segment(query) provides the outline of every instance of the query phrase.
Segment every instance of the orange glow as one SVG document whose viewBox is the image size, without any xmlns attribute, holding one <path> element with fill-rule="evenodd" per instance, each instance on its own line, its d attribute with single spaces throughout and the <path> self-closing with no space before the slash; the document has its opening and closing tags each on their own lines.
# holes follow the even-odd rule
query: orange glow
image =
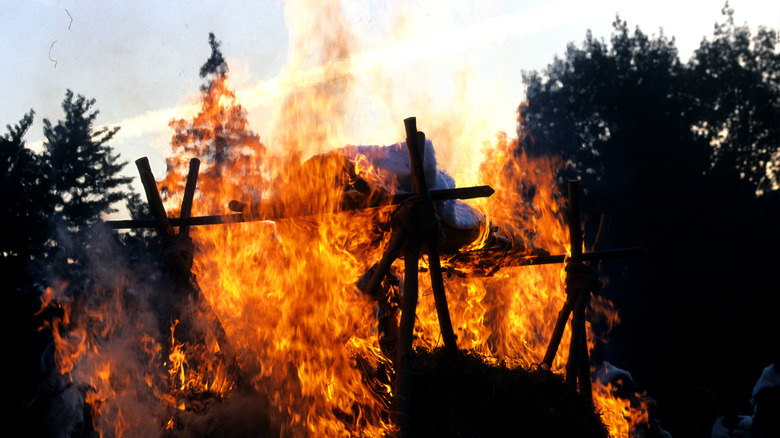
<svg viewBox="0 0 780 438">
<path fill-rule="evenodd" d="M 629 400 L 618 397 L 614 394 L 616 389 L 609 384 L 605 386 L 596 380 L 593 383 L 593 391 L 594 401 L 598 409 L 602 416 L 602 420 L 607 427 L 611 437 L 620 438 L 625 438 L 632 436 L 631 431 L 635 428 L 647 427 L 649 418 L 647 406 L 645 401 L 641 399 L 642 394 L 635 394 L 638 401 L 633 403 Z"/>
<path fill-rule="evenodd" d="M 191 119 L 170 121 L 174 133 L 165 178 L 159 183 L 169 216 L 178 216 L 190 158 L 202 160 L 192 215 L 226 214 L 229 201 L 237 200 L 251 206 L 244 214 L 283 212 L 286 219 L 191 228 L 196 250 L 193 271 L 204 296 L 227 333 L 247 385 L 269 400 L 271 427 L 284 436 L 384 436 L 393 430 L 388 403 L 392 389 L 387 383 L 367 382 L 365 369 L 391 369 L 390 360 L 382 352 L 373 301 L 361 293 L 355 283 L 383 254 L 390 236 L 379 226 L 388 222 L 392 207 L 327 214 L 339 209 L 352 172 L 378 191 L 394 191 L 394 182 L 383 179 L 365 156 L 358 155 L 346 173 L 344 160 L 333 154 L 333 149 L 344 145 L 335 120 L 343 114 L 349 79 L 346 61 L 324 68 L 321 82 L 300 87 L 285 100 L 272 144 L 266 144 L 249 129 L 246 115 L 230 86 L 229 76 L 216 76 L 202 92 L 200 112 Z M 196 344 L 174 337 L 177 321 L 160 331 L 153 323 L 124 317 L 122 292 L 127 286 L 118 280 L 115 290 L 93 290 L 94 295 L 79 302 L 78 316 L 71 313 L 74 305 L 52 289 L 44 293 L 45 304 L 57 298 L 66 313 L 51 326 L 57 346 L 56 359 L 60 373 L 90 387 L 85 396 L 93 410 L 96 429 L 104 436 L 144 436 L 179 430 L 185 414 L 198 415 L 204 408 L 193 401 L 193 394 L 206 394 L 225 401 L 239 391 L 235 376 L 227 370 L 217 341 L 211 336 Z M 491 362 L 526 367 L 541 363 L 565 297 L 562 265 L 503 268 L 488 276 L 478 275 L 476 266 L 460 264 L 456 268 L 467 275 L 445 277 L 449 308 L 459 347 L 477 351 Z M 480 169 L 473 175 L 461 169 L 452 170 L 460 187 L 476 182 L 492 186 L 496 192 L 491 198 L 467 201 L 485 217 L 478 239 L 462 249 L 477 251 L 489 244 L 490 226 L 498 227 L 517 257 L 543 249 L 553 254 L 568 253 L 568 232 L 562 214 L 563 199 L 554 175 L 563 163 L 554 158 L 531 158 L 518 150 L 518 141 L 501 133 L 483 145 Z M 641 413 L 595 382 L 593 396 L 612 437 L 627 437 L 631 427 L 641 421 Z M 443 345 L 428 275 L 421 275 L 415 346 L 431 348 Z M 348 35 L 340 26 L 316 50 L 327 61 L 342 60 L 349 54 Z M 617 313 L 608 299 L 594 298 L 592 315 L 617 324 Z M 551 370 L 563 373 L 571 334 L 567 326 Z M 503 253 L 485 253 L 480 263 L 492 266 L 502 261 Z M 442 156 L 455 157 L 458 151 L 431 138 Z M 292 65 L 298 68 L 313 47 L 303 44 Z M 143 365 L 121 359 L 131 350 L 144 358 Z M 446 133 L 447 124 L 434 121 L 429 132 Z M 403 261 L 397 260 L 394 269 L 402 273 Z M 329 11 L 326 18 L 338 18 L 338 11 Z M 150 334 L 158 332 L 170 334 L 161 339 Z"/>
<path fill-rule="evenodd" d="M 250 372 L 254 388 L 271 394 L 277 410 L 272 416 L 282 430 L 313 435 L 367 434 L 381 436 L 393 427 L 388 422 L 388 407 L 366 383 L 355 363 L 357 357 L 374 367 L 389 360 L 381 354 L 372 302 L 358 292 L 354 282 L 382 256 L 387 237 L 375 233 L 377 223 L 386 221 L 389 208 L 201 228 L 192 232 L 198 248 L 194 269 L 201 287 L 233 342 L 241 346 L 240 366 Z M 283 205 L 287 217 L 337 210 L 342 195 L 344 174 L 343 161 L 329 158 L 304 160 L 298 146 L 322 141 L 320 130 L 299 129 L 313 138 L 297 138 L 282 154 L 272 154 L 240 123 L 226 124 L 225 114 L 241 118 L 241 111 L 225 86 L 227 79 L 218 77 L 204 97 L 204 109 L 189 123 L 175 122 L 174 157 L 163 187 L 182 187 L 188 158 L 196 156 L 204 160 L 196 214 L 221 214 L 230 200 L 237 199 L 257 205 Z M 491 361 L 526 367 L 540 362 L 549 341 L 553 323 L 565 299 L 561 265 L 506 268 L 487 278 L 478 275 L 446 279 L 450 311 L 460 348 L 477 350 Z M 497 193 L 487 200 L 469 201 L 487 217 L 487 223 L 499 227 L 522 253 L 541 247 L 553 253 L 567 252 L 568 233 L 560 211 L 563 200 L 556 191 L 555 170 L 561 165 L 554 159 L 532 159 L 518 152 L 517 142 L 502 134 L 486 146 L 478 180 L 495 188 Z M 416 333 L 416 345 L 432 348 L 442 344 L 428 277 L 423 275 Z M 620 403 L 608 392 L 597 392 L 597 402 L 606 420 L 627 425 Z M 219 134 L 249 141 L 234 144 L 221 156 L 232 158 L 216 161 L 208 155 Z M 371 166 L 359 155 L 354 169 L 358 176 L 381 186 Z M 570 334 L 567 328 L 552 369 L 561 373 L 566 361 Z M 597 298 L 592 309 L 601 316 L 615 320 L 618 316 L 607 300 Z M 172 356 L 171 372 L 184 382 L 186 360 Z M 317 95 L 307 112 L 321 113 L 322 95 Z M 489 232 L 485 226 L 481 237 L 469 249 L 479 250 Z M 179 199 L 171 195 L 167 208 L 175 212 Z M 610 425 L 616 436 L 621 436 L 620 425 Z M 300 96 L 295 96 L 295 105 L 301 105 Z M 372 244 L 378 237 L 384 244 Z"/>
</svg>

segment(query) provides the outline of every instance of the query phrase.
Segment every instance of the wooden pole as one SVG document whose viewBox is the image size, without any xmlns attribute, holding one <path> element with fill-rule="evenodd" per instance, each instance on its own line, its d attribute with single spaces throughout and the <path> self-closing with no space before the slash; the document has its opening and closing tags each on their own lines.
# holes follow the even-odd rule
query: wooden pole
<svg viewBox="0 0 780 438">
<path fill-rule="evenodd" d="M 552 364 L 557 353 L 563 334 L 565 327 L 576 301 L 576 297 L 573 297 L 572 294 L 568 294 L 565 302 L 558 314 L 555 326 L 544 357 L 542 361 L 542 365 L 549 369 L 552 368 Z"/>
<path fill-rule="evenodd" d="M 570 235 L 571 253 L 571 258 L 573 262 L 578 263 L 582 254 L 582 233 L 580 207 L 580 195 L 579 180 L 570 180 L 568 184 L 569 205 L 568 216 L 569 221 L 568 226 Z"/>
<path fill-rule="evenodd" d="M 645 253 L 644 247 L 629 247 L 619 249 L 588 252 L 580 255 L 580 262 L 593 262 L 607 259 L 622 258 L 640 255 Z M 546 255 L 525 257 L 517 259 L 517 263 L 504 265 L 504 267 L 521 266 L 529 266 L 536 265 L 564 263 L 568 256 L 564 254 L 558 254 L 556 255 Z"/>
<path fill-rule="evenodd" d="M 585 319 L 585 311 L 588 305 L 590 296 L 590 292 L 586 290 L 582 289 L 577 292 L 577 298 L 574 310 L 573 310 L 571 326 L 572 330 L 572 339 L 569 348 L 569 357 L 566 366 L 566 382 L 570 388 L 577 389 L 577 384 L 581 363 L 581 356 L 583 352 L 587 355 L 587 343 Z"/>
<path fill-rule="evenodd" d="M 381 285 L 383 280 L 386 276 L 393 262 L 399 257 L 407 237 L 402 228 L 403 227 L 399 227 L 394 230 L 386 249 L 381 259 L 373 268 L 372 274 L 368 281 L 361 289 L 362 292 L 375 300 L 382 311 L 383 315 L 380 320 L 384 328 L 382 332 L 383 336 L 381 344 L 386 355 L 395 359 L 398 357 L 397 345 L 399 334 L 399 326 L 397 310 L 392 304 L 388 295 L 384 292 L 380 292 Z"/>
<path fill-rule="evenodd" d="M 408 241 L 405 254 L 405 269 L 402 302 L 402 311 L 399 326 L 399 333 L 396 362 L 393 421 L 399 427 L 399 438 L 407 438 L 412 436 L 411 427 L 411 405 L 413 349 L 414 327 L 418 297 L 418 264 L 420 249 L 417 237 L 411 236 Z"/>
<path fill-rule="evenodd" d="M 147 157 L 143 157 L 135 161 L 142 184 L 144 188 L 148 203 L 154 218 L 154 223 L 161 237 L 174 235 L 174 231 L 168 220 L 151 168 Z"/>
<path fill-rule="evenodd" d="M 438 246 L 441 231 L 437 224 L 436 230 L 426 230 L 425 240 L 430 270 L 430 275 L 436 309 L 445 349 L 452 350 L 457 350 L 457 343 L 452 324 L 447 302 L 446 293 L 444 286 Z M 413 116 L 404 120 L 407 138 L 407 146 L 409 150 L 413 180 L 417 194 L 427 198 L 425 207 L 428 211 L 424 214 L 431 214 L 437 218 L 433 202 L 430 198 L 424 171 L 424 159 L 425 137 L 423 133 L 417 131 L 416 120 Z"/>
<path fill-rule="evenodd" d="M 567 299 L 558 315 L 555 327 L 542 364 L 549 369 L 551 366 L 558 349 L 565 325 L 580 296 L 584 294 L 590 295 L 588 291 L 571 291 L 567 295 Z M 583 317 L 582 322 L 578 319 L 576 323 L 572 321 L 573 338 L 576 325 L 582 324 L 580 329 L 584 337 L 581 341 L 571 341 L 580 343 L 579 364 L 575 370 L 572 362 L 567 363 L 567 373 L 577 372 L 577 379 L 580 391 L 592 402 L 592 387 L 590 377 L 590 363 Z M 614 256 L 635 255 L 643 252 L 643 248 L 633 248 L 603 252 L 599 250 L 606 239 L 609 226 L 609 219 L 606 215 L 602 215 L 597 235 L 593 243 L 592 252 L 579 254 L 581 262 L 594 262 Z M 572 382 L 574 379 L 571 374 L 567 374 L 567 382 Z M 610 254 L 606 257 L 599 256 L 603 254 Z M 544 256 L 557 258 L 560 256 Z M 573 365 L 569 371 L 569 364 Z M 588 307 L 586 302 L 583 307 Z"/>
<path fill-rule="evenodd" d="M 389 305 L 388 297 L 379 295 L 379 290 L 382 280 L 384 279 L 392 264 L 400 255 L 402 248 L 407 236 L 401 229 L 395 231 L 391 237 L 383 256 L 374 268 L 374 270 L 369 280 L 362 288 L 362 292 L 376 300 L 384 312 L 391 312 L 392 310 Z"/>
<path fill-rule="evenodd" d="M 420 250 L 416 226 L 418 212 L 412 209 L 407 213 L 412 216 L 406 220 L 407 243 L 404 261 L 404 283 L 403 288 L 401 318 L 399 323 L 395 381 L 394 405 L 392 419 L 399 429 L 399 438 L 408 438 L 412 436 L 411 425 L 411 405 L 413 350 L 414 328 L 418 295 L 418 270 Z M 419 181 L 416 181 L 417 174 L 414 168 L 415 163 L 420 160 L 411 159 L 412 179 L 414 183 L 414 189 L 419 189 Z M 408 135 L 409 127 L 408 119 L 404 121 L 407 127 L 407 143 L 416 141 L 416 127 L 411 139 Z M 413 156 L 417 153 L 410 148 L 410 155 Z M 415 119 L 411 119 L 413 125 Z"/>
<path fill-rule="evenodd" d="M 582 348 L 581 342 L 586 342 L 585 335 L 585 312 L 589 299 L 589 292 L 584 290 L 578 290 L 574 308 L 572 319 L 572 338 L 569 350 L 569 357 L 566 366 L 566 381 L 570 388 L 576 389 L 580 363 L 579 358 Z M 568 212 L 570 240 L 571 261 L 578 264 L 581 260 L 582 248 L 582 232 L 580 211 L 579 180 L 568 181 L 569 201 L 569 208 Z"/>
<path fill-rule="evenodd" d="M 590 404 L 593 405 L 592 383 L 590 373 L 590 361 L 586 336 L 581 346 L 579 373 L 578 379 L 580 392 L 585 396 Z M 602 213 L 600 220 L 599 227 L 591 251 L 599 251 L 606 240 L 610 225 L 610 217 Z M 590 293 L 587 290 L 586 292 L 590 298 Z"/>
<path fill-rule="evenodd" d="M 579 190 L 578 181 L 569 181 L 568 185 L 569 193 L 568 223 L 570 238 L 570 257 L 572 261 L 579 261 L 582 255 L 582 239 L 580 222 L 579 203 Z M 562 308 L 559 312 L 553 332 L 544 357 L 541 363 L 548 368 L 552 368 L 552 363 L 556 355 L 567 322 L 571 313 L 576 307 L 579 295 L 579 291 L 567 291 L 567 298 Z M 568 382 L 570 379 L 570 370 L 567 362 L 566 374 Z M 576 385 L 576 376 L 574 379 L 574 385 Z"/>
<path fill-rule="evenodd" d="M 297 216 L 285 211 L 282 205 L 271 204 L 260 206 L 248 206 L 238 201 L 231 201 L 228 208 L 232 211 L 244 212 L 245 207 L 249 207 L 250 214 L 245 215 L 241 213 L 235 214 L 213 215 L 182 218 L 169 218 L 169 223 L 173 226 L 194 226 L 213 225 L 283 219 Z M 495 191 L 489 186 L 477 186 L 449 189 L 433 190 L 429 192 L 432 200 L 470 199 L 491 196 Z M 120 220 L 106 221 L 107 225 L 114 229 L 145 228 L 154 228 L 158 226 L 156 219 L 138 219 L 136 220 Z M 344 208 L 331 212 L 323 212 L 318 214 L 334 213 L 373 208 L 381 208 L 402 203 L 413 197 L 413 194 L 395 194 L 389 201 L 370 205 L 360 208 Z M 312 216 L 310 215 L 298 215 L 302 216 Z"/>
<path fill-rule="evenodd" d="M 219 347 L 225 364 L 229 371 L 235 378 L 238 386 L 245 382 L 238 364 L 235 350 L 230 342 L 226 332 L 213 309 L 203 295 L 191 272 L 174 272 L 177 285 L 177 292 L 182 300 L 184 296 L 193 296 L 200 311 L 207 320 Z M 176 237 L 166 213 L 152 172 L 147 157 L 135 160 L 150 207 L 154 216 L 161 239 L 172 239 Z M 193 195 L 197 184 L 197 169 L 199 162 L 195 165 L 191 162 L 190 171 L 187 184 L 188 188 L 183 201 L 182 210 L 183 214 L 189 214 Z M 190 198 L 189 205 L 185 205 L 186 198 Z M 188 328 L 193 324 L 185 324 Z M 185 234 L 183 237 L 188 238 Z"/>
<path fill-rule="evenodd" d="M 191 217 L 191 212 L 194 195 L 197 186 L 198 174 L 200 164 L 200 160 L 196 158 L 191 158 L 189 165 L 189 169 L 182 201 L 181 206 L 180 219 L 186 219 Z M 179 229 L 179 234 L 186 236 L 189 236 L 189 225 L 181 225 Z"/>
<path fill-rule="evenodd" d="M 486 197 L 490 197 L 495 191 L 489 185 L 480 185 L 482 186 L 462 187 L 458 188 L 430 190 L 429 194 L 434 201 L 459 199 L 470 199 Z M 359 206 L 351 206 L 344 202 L 335 212 L 384 207 L 391 205 L 398 205 L 417 195 L 414 193 L 397 193 L 389 197 L 380 195 L 370 201 L 373 203 Z M 248 211 L 255 215 L 262 215 L 266 212 L 271 211 L 283 211 L 284 209 L 280 206 L 273 206 L 269 207 L 261 205 L 254 205 L 244 202 L 235 200 L 231 200 L 228 204 L 228 209 L 232 211 L 241 213 Z"/>
</svg>

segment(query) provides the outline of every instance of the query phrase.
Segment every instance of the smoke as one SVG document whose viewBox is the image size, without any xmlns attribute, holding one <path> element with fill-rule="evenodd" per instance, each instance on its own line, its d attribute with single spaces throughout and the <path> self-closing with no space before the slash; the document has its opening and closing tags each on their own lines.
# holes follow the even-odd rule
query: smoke
<svg viewBox="0 0 780 438">
<path fill-rule="evenodd" d="M 177 294 L 176 280 L 161 263 L 156 243 L 117 233 L 100 224 L 91 229 L 74 232 L 61 225 L 55 230 L 58 252 L 50 266 L 47 276 L 53 284 L 43 294 L 40 314 L 45 320 L 43 329 L 51 332 L 53 341 L 42 357 L 43 371 L 48 376 L 40 385 L 35 408 L 41 418 L 39 435 L 50 437 L 90 436 L 94 430 L 102 436 L 256 436 L 277 435 L 269 419 L 269 394 L 246 387 L 233 388 L 234 383 L 225 377 L 220 355 L 213 352 L 215 342 L 202 308 L 195 299 Z M 191 325 L 184 330 L 182 320 Z"/>
<path fill-rule="evenodd" d="M 165 276 L 158 265 L 148 259 L 134 257 L 111 231 L 101 226 L 73 233 L 60 226 L 55 233 L 58 245 L 48 276 L 54 281 L 42 297 L 43 307 L 62 309 L 58 312 L 46 311 L 45 328 L 52 331 L 52 344 L 43 359 L 48 376 L 41 386 L 45 424 L 61 424 L 57 433 L 85 433 L 92 428 L 107 436 L 126 434 L 133 436 L 148 436 L 158 434 L 161 426 L 151 419 L 160 419 L 165 407 L 161 396 L 167 377 L 163 364 L 165 339 L 161 334 L 161 321 L 169 304 L 165 291 Z"/>
</svg>

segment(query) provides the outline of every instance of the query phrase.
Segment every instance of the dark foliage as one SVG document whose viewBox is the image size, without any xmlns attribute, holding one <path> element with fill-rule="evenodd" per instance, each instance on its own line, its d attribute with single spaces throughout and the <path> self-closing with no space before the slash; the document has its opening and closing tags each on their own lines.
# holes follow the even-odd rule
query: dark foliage
<svg viewBox="0 0 780 438">
<path fill-rule="evenodd" d="M 584 186 L 593 199 L 603 204 L 604 209 L 619 209 L 628 197 L 645 199 L 663 197 L 668 190 L 687 187 L 689 181 L 696 179 L 707 169 L 707 145 L 702 141 L 693 141 L 690 122 L 691 102 L 679 78 L 684 72 L 673 43 L 662 36 L 652 40 L 638 29 L 631 34 L 626 23 L 618 18 L 613 24 L 615 29 L 610 44 L 595 39 L 588 33 L 581 49 L 569 44 L 565 59 L 555 59 L 543 75 L 536 72 L 524 74 L 529 105 L 520 107 L 523 125 L 530 135 L 524 136 L 523 147 L 531 154 L 560 154 L 570 161 L 571 167 L 565 176 L 582 178 Z"/>
<path fill-rule="evenodd" d="M 211 53 L 209 58 L 200 69 L 200 77 L 205 78 L 210 75 L 221 76 L 226 76 L 228 69 L 228 65 L 220 49 L 221 42 L 217 41 L 214 33 L 209 33 L 209 44 L 211 48 Z"/>
<path fill-rule="evenodd" d="M 201 167 L 199 181 L 206 185 L 217 180 L 223 185 L 222 175 L 226 168 L 231 167 L 233 172 L 256 174 L 262 172 L 258 163 L 262 162 L 265 148 L 258 135 L 250 129 L 246 111 L 238 102 L 233 91 L 227 85 L 228 66 L 219 48 L 220 44 L 211 32 L 208 40 L 212 50 L 211 56 L 201 68 L 200 75 L 207 81 L 200 87 L 202 106 L 200 112 L 192 119 L 172 119 L 168 124 L 174 131 L 171 141 L 173 153 L 166 161 L 168 172 L 162 183 L 161 194 L 163 198 L 174 192 L 184 191 L 184 179 L 176 173 L 186 168 L 191 158 L 201 159 Z M 242 183 L 236 186 L 236 196 L 240 197 L 247 188 Z"/>
<path fill-rule="evenodd" d="M 88 249 L 93 255 L 102 249 L 90 244 L 90 236 L 99 231 L 101 215 L 115 211 L 114 205 L 132 194 L 128 185 L 131 179 L 118 175 L 124 166 L 107 143 L 119 128 L 93 128 L 98 111 L 93 109 L 95 102 L 68 91 L 62 105 L 66 118 L 54 124 L 44 119 L 44 150 L 40 155 L 25 147 L 24 136 L 34 120 L 32 111 L 0 138 L 0 158 L 4 166 L 0 199 L 3 206 L 1 264 L 4 277 L 0 289 L 7 305 L 3 319 L 5 331 L 13 334 L 9 349 L 14 352 L 10 375 L 14 376 L 9 386 L 12 403 L 11 414 L 27 425 L 42 421 L 40 407 L 46 405 L 48 399 L 64 396 L 68 388 L 50 384 L 52 375 L 43 360 L 45 350 L 51 339 L 51 333 L 39 330 L 48 314 L 38 314 L 41 292 L 58 280 L 66 280 L 76 295 L 87 288 L 97 274 L 84 267 Z M 137 247 L 146 247 L 136 236 L 115 237 L 125 243 L 134 242 Z"/>
<path fill-rule="evenodd" d="M 566 386 L 561 376 L 542 369 L 510 369 L 503 366 L 489 365 L 477 354 L 464 351 L 448 353 L 441 349 L 430 351 L 418 348 L 415 353 L 413 369 L 414 374 L 412 400 L 412 424 L 414 436 L 437 437 L 507 437 L 512 436 L 535 437 L 608 437 L 607 431 L 599 416 L 583 397 Z"/>
<path fill-rule="evenodd" d="M 520 107 L 522 146 L 530 154 L 559 154 L 571 165 L 561 173 L 561 179 L 580 177 L 587 192 L 583 200 L 586 244 L 594 237 L 600 213 L 612 215 L 612 229 L 607 247 L 642 245 L 650 254 L 636 259 L 602 262 L 602 269 L 609 281 L 604 293 L 617 304 L 623 320 L 607 348 L 611 361 L 631 371 L 637 382 L 658 400 L 662 421 L 673 434 L 684 429 L 687 393 L 697 386 L 709 387 L 720 401 L 728 400 L 738 405 L 741 412 L 749 413 L 750 389 L 777 347 L 780 329 L 773 321 L 780 304 L 778 262 L 780 200 L 777 191 L 770 192 L 772 177 L 761 178 L 780 147 L 778 65 L 773 43 L 775 31 L 761 29 L 751 45 L 747 27 L 734 27 L 731 11 L 725 9 L 726 23 L 716 26 L 714 41 L 704 41 L 689 64 L 680 63 L 674 43 L 662 35 L 650 38 L 638 29 L 631 33 L 624 21 L 616 20 L 610 44 L 587 35 L 582 49 L 570 44 L 563 59 L 556 58 L 544 73 L 524 73 L 528 102 Z M 718 147 L 710 143 L 725 126 L 729 133 Z M 757 185 L 765 191 L 756 198 Z"/>
<path fill-rule="evenodd" d="M 737 26 L 734 21 L 734 10 L 727 7 L 722 10 L 726 22 L 716 24 L 712 41 L 704 40 L 688 65 L 686 86 L 695 99 L 694 125 L 696 133 L 714 146 L 712 164 L 714 171 L 725 173 L 737 172 L 751 187 L 757 187 L 762 192 L 771 190 L 777 184 L 778 158 L 778 147 L 780 143 L 780 53 L 776 48 L 777 32 L 761 26 L 753 37 L 747 25 Z"/>
<path fill-rule="evenodd" d="M 29 111 L 16 126 L 7 126 L 8 133 L 0 137 L 0 161 L 3 171 L 0 183 L 0 208 L 3 212 L 0 222 L 3 232 L 0 236 L 0 256 L 4 267 L 3 272 L 11 274 L 20 274 L 49 236 L 48 222 L 53 210 L 53 198 L 50 193 L 50 181 L 47 163 L 25 145 L 23 138 L 33 121 L 34 111 Z"/>
<path fill-rule="evenodd" d="M 41 248 L 49 236 L 49 220 L 53 210 L 53 198 L 50 193 L 50 182 L 48 178 L 47 163 L 25 145 L 24 137 L 32 123 L 34 112 L 30 110 L 16 126 L 8 126 L 8 133 L 0 137 L 0 162 L 3 168 L 0 183 L 0 205 L 2 212 L 0 219 L 0 270 L 3 276 L 0 285 L 0 294 L 4 303 L 1 318 L 3 322 L 3 332 L 10 335 L 7 350 L 12 358 L 8 364 L 10 378 L 6 390 L 10 395 L 11 406 L 8 412 L 9 418 L 25 419 L 30 410 L 24 409 L 24 402 L 30 401 L 36 394 L 36 385 L 40 378 L 40 355 L 47 336 L 36 331 L 38 326 L 32 316 L 39 305 L 37 299 L 43 287 L 29 267 L 35 263 Z"/>
<path fill-rule="evenodd" d="M 88 100 L 83 96 L 74 96 L 73 91 L 68 90 L 62 106 L 66 117 L 54 126 L 48 119 L 44 119 L 45 152 L 44 157 L 51 169 L 53 195 L 56 197 L 55 210 L 57 218 L 61 220 L 73 231 L 81 227 L 94 225 L 105 214 L 115 212 L 114 203 L 125 200 L 128 194 L 126 186 L 131 182 L 131 178 L 118 175 L 127 163 L 118 161 L 119 156 L 113 152 L 113 148 L 107 144 L 118 131 L 120 127 L 104 127 L 95 129 L 93 125 L 98 114 L 98 110 L 93 110 L 95 99 Z"/>
</svg>

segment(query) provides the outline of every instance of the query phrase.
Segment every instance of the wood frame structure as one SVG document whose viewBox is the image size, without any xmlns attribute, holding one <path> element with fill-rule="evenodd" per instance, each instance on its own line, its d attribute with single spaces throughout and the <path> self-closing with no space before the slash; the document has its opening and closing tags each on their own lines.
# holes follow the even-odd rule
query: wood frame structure
<svg viewBox="0 0 780 438">
<path fill-rule="evenodd" d="M 434 202 L 439 200 L 487 197 L 495 192 L 488 186 L 482 186 L 430 191 L 426 182 L 423 163 L 425 142 L 425 135 L 417 130 L 416 119 L 411 117 L 404 120 L 407 146 L 410 158 L 414 194 L 397 195 L 378 204 L 358 207 L 371 208 L 398 205 L 395 216 L 399 219 L 383 255 L 361 290 L 375 299 L 386 315 L 394 311 L 381 289 L 381 283 L 395 260 L 404 252 L 404 286 L 402 296 L 400 321 L 397 326 L 398 344 L 396 352 L 393 421 L 399 427 L 399 437 L 411 436 L 411 407 L 414 322 L 418 297 L 419 260 L 422 251 L 427 253 L 432 287 L 444 348 L 456 351 L 458 347 L 448 308 L 438 245 L 442 233 Z M 200 160 L 191 160 L 179 218 L 168 218 L 147 158 L 143 156 L 136 164 L 154 219 L 108 221 L 107 225 L 115 229 L 155 227 L 163 242 L 174 239 L 189 240 L 189 227 L 286 218 L 283 208 L 265 208 L 266 214 L 245 215 L 241 213 L 212 216 L 191 217 L 192 201 L 196 189 Z M 585 318 L 591 292 L 586 289 L 567 289 L 567 298 L 557 317 L 554 330 L 541 365 L 549 369 L 556 355 L 567 322 L 572 313 L 572 336 L 566 368 L 566 382 L 573 390 L 578 388 L 592 400 Z M 568 222 L 571 255 L 540 255 L 519 258 L 513 265 L 522 266 L 555 263 L 593 263 L 603 259 L 637 255 L 643 252 L 642 248 L 630 248 L 608 251 L 599 251 L 607 222 L 603 216 L 593 252 L 583 253 L 582 231 L 580 214 L 579 181 L 568 181 Z M 236 358 L 236 353 L 222 325 L 198 287 L 188 267 L 174 269 L 179 293 L 195 297 L 201 309 L 207 317 L 226 364 L 238 385 L 247 381 L 242 374 Z M 174 225 L 179 227 L 178 234 L 174 230 Z"/>
</svg>

